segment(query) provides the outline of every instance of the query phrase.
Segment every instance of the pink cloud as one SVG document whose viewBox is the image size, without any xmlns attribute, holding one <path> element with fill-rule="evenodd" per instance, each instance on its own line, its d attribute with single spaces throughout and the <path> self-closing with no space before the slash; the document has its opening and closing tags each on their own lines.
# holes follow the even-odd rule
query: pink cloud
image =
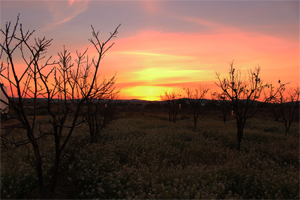
<svg viewBox="0 0 300 200">
<path fill-rule="evenodd" d="M 160 10 L 160 5 L 158 5 L 162 2 L 156 1 L 140 1 L 142 9 L 143 9 L 148 13 L 153 14 L 157 14 Z"/>
</svg>

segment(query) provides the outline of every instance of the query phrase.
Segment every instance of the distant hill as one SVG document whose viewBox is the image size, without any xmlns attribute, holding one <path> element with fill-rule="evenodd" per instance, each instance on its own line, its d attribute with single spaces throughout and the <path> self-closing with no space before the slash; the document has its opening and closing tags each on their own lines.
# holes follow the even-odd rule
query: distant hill
<svg viewBox="0 0 300 200">
<path fill-rule="evenodd" d="M 118 99 L 116 100 L 112 100 L 117 103 L 128 104 L 141 104 L 143 105 L 151 103 L 165 103 L 168 101 L 154 101 L 144 100 L 134 99 L 126 100 Z M 219 102 L 223 100 L 214 100 L 208 99 L 204 99 L 201 101 L 205 104 L 209 103 L 214 101 L 215 102 Z M 37 98 L 37 102 L 39 103 L 43 103 L 47 101 L 47 99 L 45 98 Z M 31 98 L 25 98 L 25 101 L 29 103 L 33 103 L 34 100 Z M 179 100 L 184 101 L 188 104 L 189 103 L 189 99 L 185 98 L 181 98 L 176 100 Z M 18 99 L 16 98 L 13 99 L 16 101 L 18 101 Z M 290 104 L 290 102 L 288 102 L 284 104 Z M 57 101 L 57 99 L 52 99 L 55 101 Z M 257 103 L 262 103 L 259 101 L 257 101 Z M 300 103 L 298 102 L 292 102 L 295 103 Z M 229 102 L 231 101 L 226 100 Z M 241 101 L 243 101 L 242 99 Z M 246 101 L 245 99 L 244 101 Z"/>
</svg>

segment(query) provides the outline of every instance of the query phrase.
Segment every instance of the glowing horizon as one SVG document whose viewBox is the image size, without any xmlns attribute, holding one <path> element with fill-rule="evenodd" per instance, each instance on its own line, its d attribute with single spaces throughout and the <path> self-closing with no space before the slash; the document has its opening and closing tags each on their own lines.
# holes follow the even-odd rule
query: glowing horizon
<svg viewBox="0 0 300 200">
<path fill-rule="evenodd" d="M 219 72 L 222 77 L 228 75 L 229 63 L 234 60 L 234 66 L 244 74 L 250 69 L 261 66 L 261 79 L 269 83 L 277 83 L 279 79 L 283 82 L 290 82 L 289 88 L 299 86 L 299 2 L 266 2 L 262 1 L 250 2 L 246 1 L 236 2 L 170 1 L 132 1 L 125 2 L 65 0 L 67 1 L 23 1 L 16 4 L 9 1 L 1 1 L 1 29 L 7 21 L 15 22 L 16 16 L 20 13 L 20 21 L 23 25 L 24 31 L 31 30 L 36 30 L 32 38 L 39 37 L 53 38 L 52 44 L 48 51 L 48 56 L 53 55 L 53 60 L 57 60 L 57 53 L 63 51 L 63 44 L 74 57 L 77 49 L 81 53 L 88 47 L 88 54 L 90 58 L 97 54 L 88 39 L 92 37 L 90 24 L 98 31 L 102 42 L 106 40 L 111 32 L 121 23 L 117 37 L 112 40 L 115 44 L 107 53 L 102 61 L 100 68 L 100 82 L 104 77 L 109 78 L 116 74 L 116 88 L 120 90 L 120 98 L 127 99 L 159 100 L 164 91 L 173 90 L 185 96 L 184 87 L 197 88 L 200 84 L 210 87 L 212 91 L 216 90 L 215 80 L 215 72 Z M 25 67 L 20 58 L 17 62 L 20 70 Z"/>
</svg>

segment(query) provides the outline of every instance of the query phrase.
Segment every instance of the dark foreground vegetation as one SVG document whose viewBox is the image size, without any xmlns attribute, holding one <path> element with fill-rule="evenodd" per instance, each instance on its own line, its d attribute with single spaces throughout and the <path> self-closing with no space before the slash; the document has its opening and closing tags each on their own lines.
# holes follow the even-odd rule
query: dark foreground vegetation
<svg viewBox="0 0 300 200">
<path fill-rule="evenodd" d="M 207 112 L 199 122 L 196 132 L 194 131 L 193 120 L 192 116 L 185 112 L 179 113 L 176 124 L 169 123 L 167 112 L 161 112 L 145 108 L 121 106 L 117 108 L 118 112 L 116 120 L 103 129 L 98 142 L 90 143 L 90 136 L 87 125 L 83 124 L 76 130 L 63 155 L 58 182 L 53 198 L 82 198 L 86 199 L 95 198 L 158 198 L 162 199 L 177 198 L 202 198 L 206 199 L 215 198 L 232 198 L 299 199 L 299 123 L 293 124 L 289 134 L 285 136 L 285 127 L 270 117 L 264 116 L 263 112 L 248 121 L 245 126 L 244 135 L 240 152 L 236 150 L 236 122 L 233 116 L 227 117 L 226 123 L 223 122 L 221 113 Z M 31 145 L 21 146 L 13 150 L 7 150 L 1 145 L 1 199 L 12 198 L 37 198 L 39 194 L 36 174 L 29 161 L 34 159 L 34 155 L 29 154 Z M 52 136 L 41 138 L 41 143 L 44 172 L 46 178 L 53 163 L 53 143 L 48 141 Z M 43 116 L 40 120 L 47 120 L 47 116 Z M 20 129 L 14 129 L 14 131 L 25 131 Z"/>
</svg>

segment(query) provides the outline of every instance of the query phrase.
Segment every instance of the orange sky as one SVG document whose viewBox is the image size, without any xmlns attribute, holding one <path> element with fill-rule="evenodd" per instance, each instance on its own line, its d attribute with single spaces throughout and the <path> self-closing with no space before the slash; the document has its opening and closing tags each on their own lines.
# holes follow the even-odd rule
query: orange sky
<svg viewBox="0 0 300 200">
<path fill-rule="evenodd" d="M 83 51 L 86 47 L 90 47 L 88 52 L 91 57 L 95 52 L 88 40 L 91 36 L 91 23 L 100 33 L 101 39 L 105 40 L 118 24 L 122 24 L 119 30 L 119 34 L 112 41 L 116 43 L 107 53 L 102 63 L 100 77 L 108 78 L 117 73 L 116 87 L 120 90 L 120 99 L 129 99 L 159 100 L 161 95 L 167 90 L 176 92 L 184 95 L 183 87 L 197 88 L 200 84 L 210 87 L 212 92 L 217 89 L 214 83 L 216 81 L 215 72 L 221 73 L 221 77 L 226 76 L 229 68 L 228 62 L 234 61 L 234 66 L 244 73 L 258 66 L 262 67 L 261 76 L 264 82 L 275 83 L 280 79 L 284 82 L 290 82 L 291 87 L 297 86 L 299 82 L 299 2 L 251 2 L 247 1 L 243 2 L 164 1 L 132 1 L 128 2 L 106 1 L 70 1 L 21 2 L 17 5 L 7 1 L 1 3 L 1 29 L 7 21 L 15 21 L 17 13 L 21 13 L 21 21 L 28 30 L 36 29 L 36 37 L 46 36 L 48 38 L 53 38 L 52 46 L 48 49 L 48 55 L 55 55 L 62 50 L 63 43 L 74 55 L 76 50 Z M 22 63 L 18 61 L 21 72 Z M 211 98 L 209 93 L 207 98 Z"/>
<path fill-rule="evenodd" d="M 126 95 L 130 95 L 145 99 L 149 98 L 158 99 L 165 89 L 173 89 L 177 92 L 182 94 L 182 87 L 194 87 L 197 85 L 204 84 L 214 88 L 215 72 L 219 72 L 225 76 L 229 68 L 228 62 L 235 60 L 235 67 L 245 73 L 249 69 L 253 69 L 260 65 L 262 69 L 262 77 L 265 82 L 277 82 L 279 78 L 287 82 L 292 81 L 291 85 L 295 86 L 298 82 L 299 74 L 298 56 L 299 52 L 297 45 L 289 41 L 274 37 L 238 31 L 229 33 L 214 33 L 213 35 L 191 34 L 163 33 L 159 32 L 147 31 L 125 39 L 117 40 L 114 48 L 106 58 L 107 66 L 119 66 L 118 71 L 118 88 L 126 87 L 122 90 Z"/>
</svg>

